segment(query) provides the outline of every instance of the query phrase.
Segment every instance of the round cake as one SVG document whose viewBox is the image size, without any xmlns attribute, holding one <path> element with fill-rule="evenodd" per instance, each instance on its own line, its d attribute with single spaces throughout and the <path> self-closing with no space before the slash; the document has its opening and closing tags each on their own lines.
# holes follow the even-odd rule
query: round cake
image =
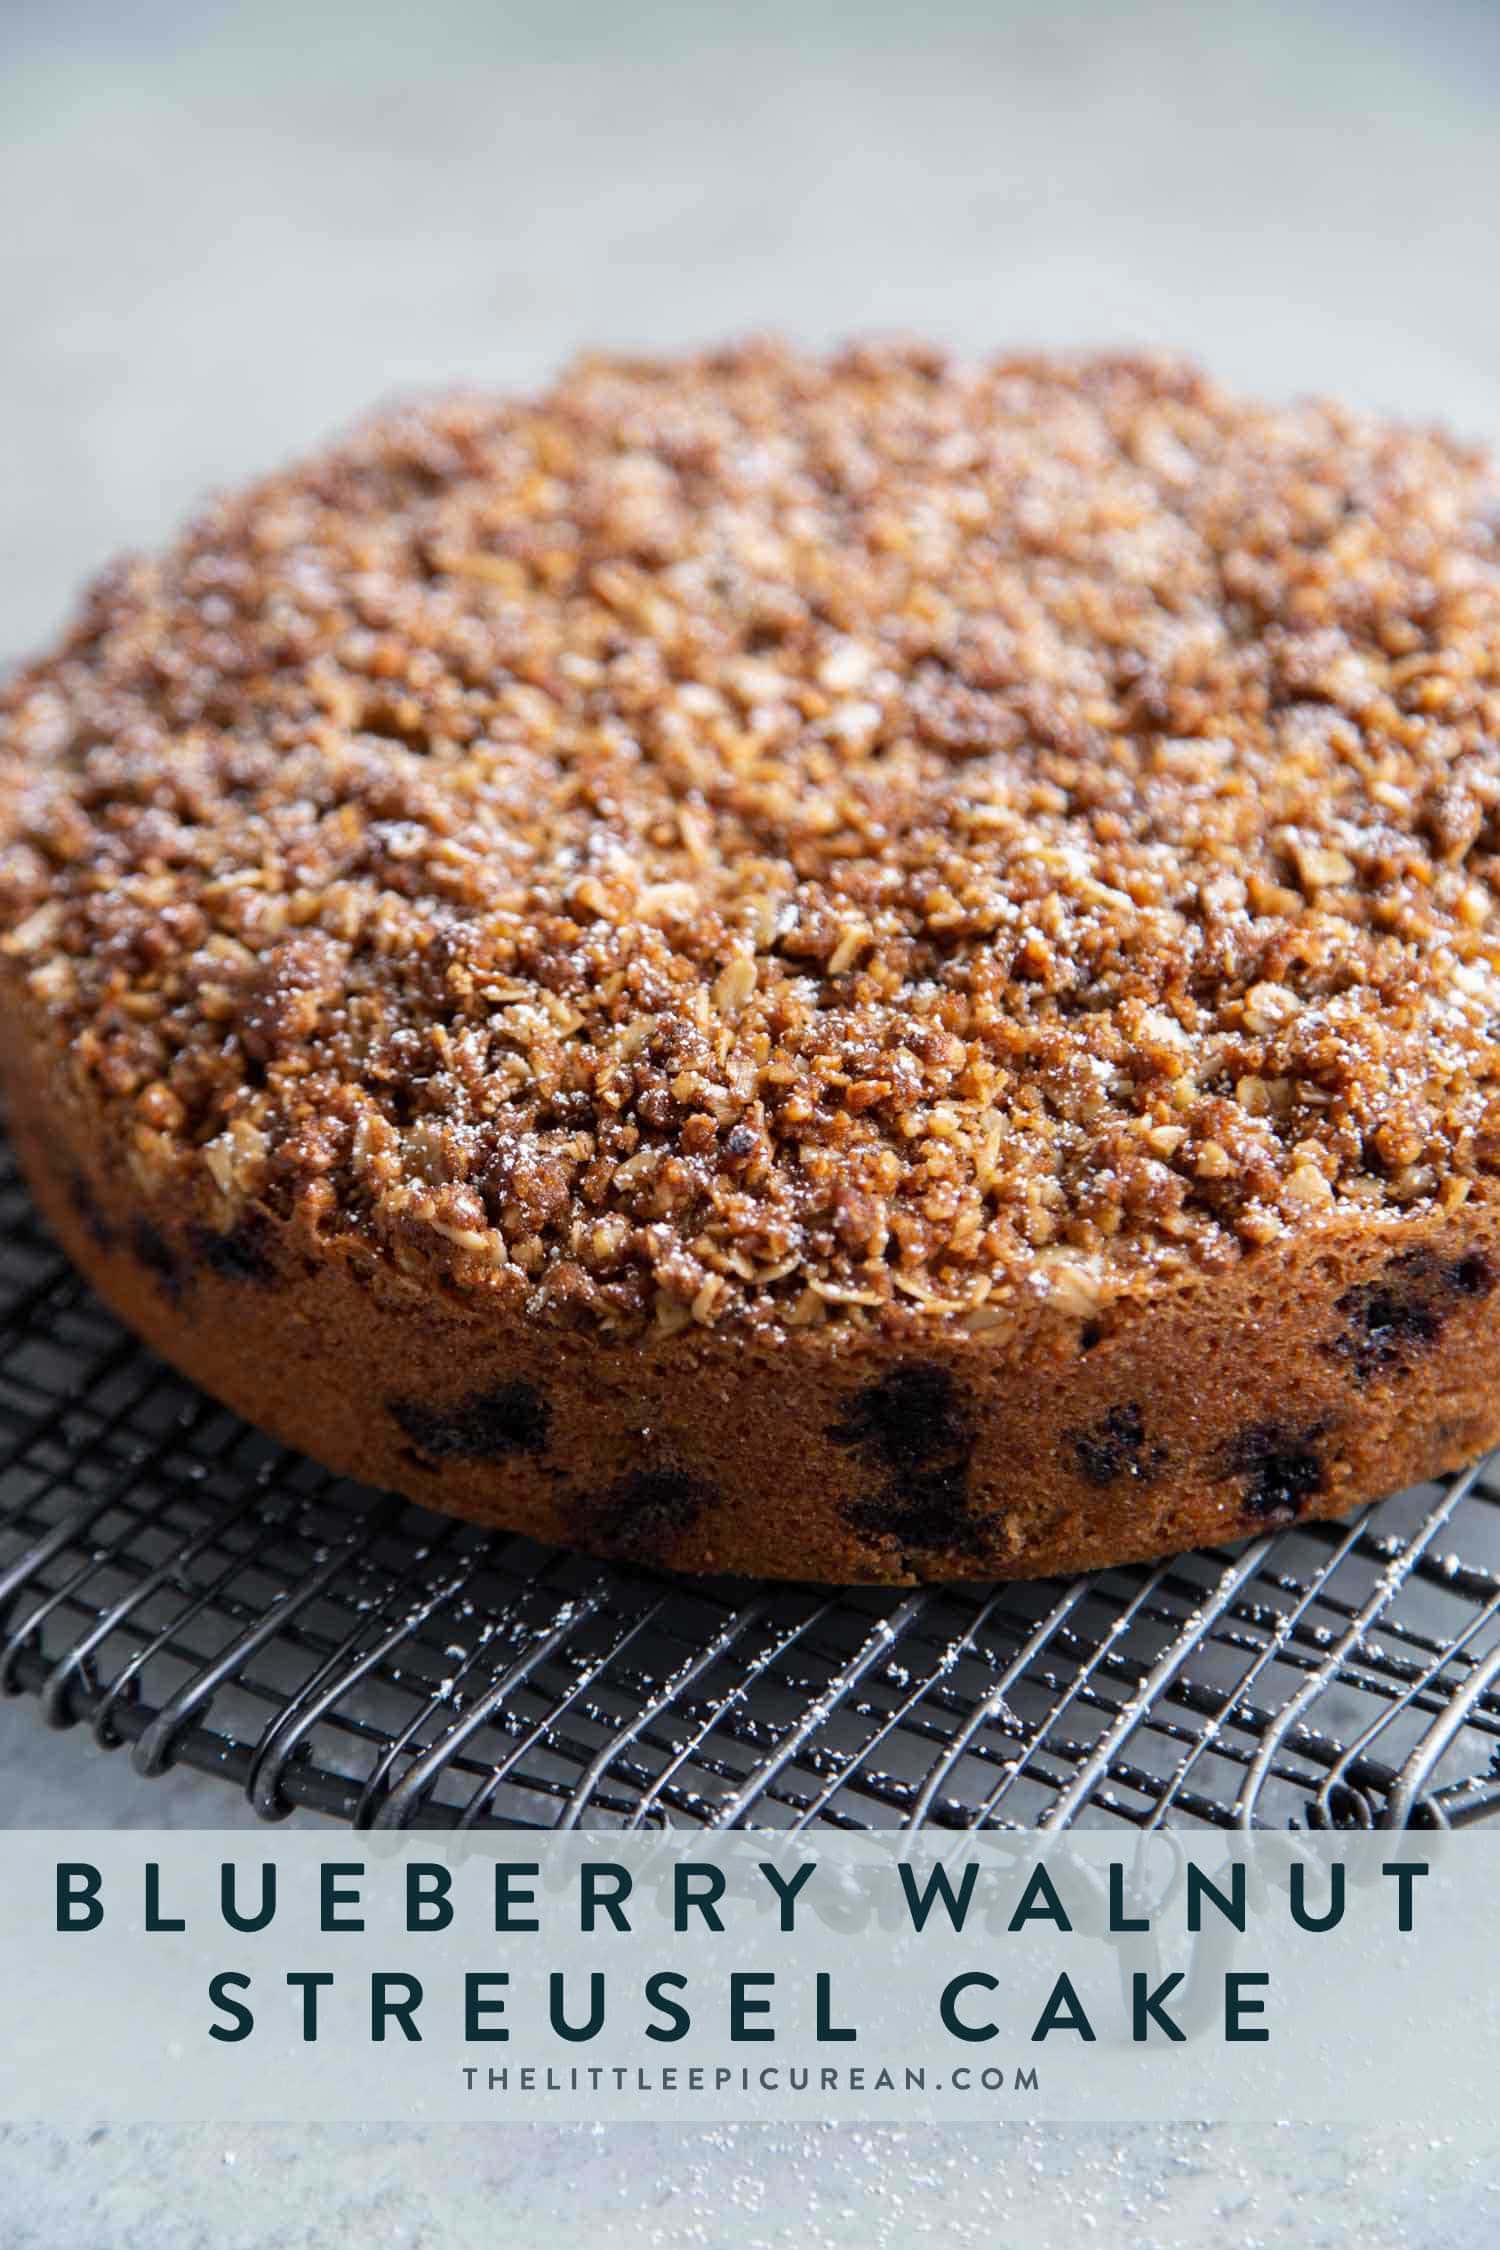
<svg viewBox="0 0 1500 2250">
<path fill-rule="evenodd" d="M 45 1215 L 91 1282 L 155 1348 L 244 1415 L 333 1468 L 466 1517 L 637 1563 L 839 1581 L 1025 1576 L 1136 1559 L 1336 1512 L 1468 1459 L 1500 1438 L 1500 486 L 1477 450 L 1335 406 L 1247 404 L 1177 361 L 1120 355 L 962 363 L 910 345 L 815 357 L 760 343 L 671 361 L 587 358 L 534 400 L 463 395 L 378 417 L 330 451 L 214 504 L 160 560 L 124 562 L 97 584 L 61 647 L 11 680 L 0 715 L 0 1057 L 11 1132 Z"/>
</svg>

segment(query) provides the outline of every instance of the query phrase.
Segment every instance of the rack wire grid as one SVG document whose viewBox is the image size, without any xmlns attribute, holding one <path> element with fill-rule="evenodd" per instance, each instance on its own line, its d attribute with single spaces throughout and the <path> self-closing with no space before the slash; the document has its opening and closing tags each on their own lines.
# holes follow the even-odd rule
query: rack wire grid
<svg viewBox="0 0 1500 2250">
<path fill-rule="evenodd" d="M 149 1778 L 182 1761 L 238 1786 L 267 1819 L 301 1805 L 361 1827 L 1101 1826 L 1456 1826 L 1500 1812 L 1500 1485 L 1481 1467 L 1397 1497 L 1343 1524 L 1302 1526 L 1238 1548 L 1049 1583 L 855 1590 L 671 1578 L 589 1560 L 447 1519 L 333 1477 L 255 1431 L 171 1372 L 113 1320 L 46 1234 L 0 1142 L 0 1689 L 36 1698 L 51 1725 L 85 1724 Z"/>
</svg>

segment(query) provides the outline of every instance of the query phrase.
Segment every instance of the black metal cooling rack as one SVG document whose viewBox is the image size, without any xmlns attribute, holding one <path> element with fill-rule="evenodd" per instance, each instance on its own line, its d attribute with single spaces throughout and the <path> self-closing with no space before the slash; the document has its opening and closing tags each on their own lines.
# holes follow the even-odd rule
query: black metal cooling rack
<svg viewBox="0 0 1500 2250">
<path fill-rule="evenodd" d="M 1458 1824 L 1500 1812 L 1500 1485 L 1480 1470 L 1402 1496 L 1348 1524 L 1289 1531 L 1242 1548 L 1066 1581 L 1004 1587 L 840 1590 L 665 1579 L 483 1532 L 333 1478 L 244 1425 L 171 1372 L 118 1326 L 51 1243 L 0 1145 L 0 1690 L 35 1697 L 52 1725 L 87 1724 L 148 1778 L 181 1761 L 220 1776 L 269 1818 L 301 1805 L 359 1826 L 1100 1825 Z"/>
</svg>

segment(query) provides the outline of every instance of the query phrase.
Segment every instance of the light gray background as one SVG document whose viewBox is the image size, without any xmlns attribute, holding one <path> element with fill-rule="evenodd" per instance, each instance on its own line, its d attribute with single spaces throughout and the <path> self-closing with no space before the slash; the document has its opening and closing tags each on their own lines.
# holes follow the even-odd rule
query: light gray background
<svg viewBox="0 0 1500 2250">
<path fill-rule="evenodd" d="M 529 383 L 582 342 L 665 344 L 769 325 L 814 341 L 864 329 L 924 328 L 962 345 L 1149 341 L 1188 346 L 1231 380 L 1281 393 L 1322 389 L 1500 436 L 1500 8 L 1491 0 L 1293 0 L 853 7 L 775 0 L 753 7 L 460 0 L 215 7 L 191 0 L 0 0 L 0 653 L 42 645 L 82 577 L 118 547 L 152 541 L 205 490 L 305 444 L 381 395 L 458 377 Z M 616 2245 L 1028 2244 L 1467 2250 L 1496 2240 L 1500 2149 L 1449 2138 L 1213 2130 L 948 2133 L 487 2129 L 425 2134 L 385 2128 L 0 2136 L 0 2250 L 541 2243 L 604 2234 Z M 240 1824 L 233 1796 L 191 1775 L 147 1787 L 76 1736 L 45 1736 L 25 1706 L 0 1709 L 0 1820 L 8 1824 Z"/>
</svg>

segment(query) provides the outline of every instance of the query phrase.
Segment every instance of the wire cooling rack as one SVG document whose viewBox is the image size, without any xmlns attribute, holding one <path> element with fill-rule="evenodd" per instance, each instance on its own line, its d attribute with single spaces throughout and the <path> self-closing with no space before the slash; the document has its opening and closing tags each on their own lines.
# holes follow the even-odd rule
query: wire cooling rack
<svg viewBox="0 0 1500 2250">
<path fill-rule="evenodd" d="M 148 1779 L 180 1761 L 223 1777 L 269 1819 L 301 1805 L 359 1826 L 726 1826 L 1401 1825 L 1468 1822 L 1500 1811 L 1500 1486 L 1482 1469 L 1401 1496 L 1347 1524 L 1286 1531 L 1243 1548 L 1062 1581 L 1011 1586 L 844 1590 L 679 1580 L 597 1563 L 456 1523 L 330 1476 L 254 1431 L 175 1375 L 118 1326 L 47 1237 L 0 1143 L 0 1690 L 36 1697 L 50 1724 L 86 1723 Z"/>
</svg>

